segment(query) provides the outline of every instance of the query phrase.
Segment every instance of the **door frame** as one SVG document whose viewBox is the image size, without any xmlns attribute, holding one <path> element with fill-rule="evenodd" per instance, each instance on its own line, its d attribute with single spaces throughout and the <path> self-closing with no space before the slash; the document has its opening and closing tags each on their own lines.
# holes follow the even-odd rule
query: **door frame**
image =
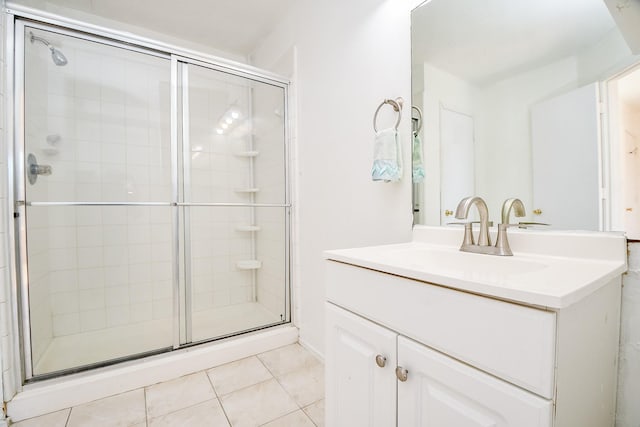
<svg viewBox="0 0 640 427">
<path fill-rule="evenodd" d="M 601 185 L 603 204 L 602 208 L 603 222 L 603 230 L 609 230 L 624 231 L 624 220 L 620 214 L 623 207 L 622 196 L 624 179 L 620 173 L 620 165 L 617 156 L 623 148 L 618 124 L 620 119 L 620 112 L 618 108 L 618 91 L 616 85 L 619 80 L 635 72 L 640 73 L 640 61 L 635 61 L 627 65 L 621 70 L 614 73 L 603 79 L 600 83 L 601 104 L 602 156 L 602 172 Z M 640 236 L 629 236 L 630 239 L 639 239 Z"/>
</svg>

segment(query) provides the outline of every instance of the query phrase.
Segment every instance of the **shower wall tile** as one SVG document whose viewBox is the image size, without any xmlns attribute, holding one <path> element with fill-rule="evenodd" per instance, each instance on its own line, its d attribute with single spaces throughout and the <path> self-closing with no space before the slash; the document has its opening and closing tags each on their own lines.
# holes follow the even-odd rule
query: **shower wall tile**
<svg viewBox="0 0 640 427">
<path fill-rule="evenodd" d="M 78 293 L 74 291 L 69 292 L 65 292 L 55 293 L 51 295 L 51 308 L 52 314 L 57 315 L 73 313 L 77 313 L 79 310 L 79 302 Z"/>
<path fill-rule="evenodd" d="M 105 290 L 100 288 L 96 288 L 92 289 L 85 289 L 79 291 L 79 311 L 93 310 L 104 309 L 105 305 Z"/>
<path fill-rule="evenodd" d="M 153 320 L 153 302 L 145 302 L 143 303 L 131 303 L 131 315 L 130 319 L 132 323 L 136 323 L 147 322 Z"/>
<path fill-rule="evenodd" d="M 98 330 L 102 329 L 107 327 L 107 322 L 106 313 L 105 309 L 97 309 L 93 310 L 86 310 L 80 312 L 80 317 L 81 331 L 84 332 Z"/>
<path fill-rule="evenodd" d="M 79 312 L 74 313 L 57 315 L 53 315 L 53 336 L 61 336 L 73 334 L 80 332 L 80 319 Z"/>
<path fill-rule="evenodd" d="M 131 322 L 130 317 L 130 310 L 128 305 L 121 305 L 123 306 L 107 307 L 107 324 L 109 327 L 120 326 L 125 325 Z"/>
</svg>

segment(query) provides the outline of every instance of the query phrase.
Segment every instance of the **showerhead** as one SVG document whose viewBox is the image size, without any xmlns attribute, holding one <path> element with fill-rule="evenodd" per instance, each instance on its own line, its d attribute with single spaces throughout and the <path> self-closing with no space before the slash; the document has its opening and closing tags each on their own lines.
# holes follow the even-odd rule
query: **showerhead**
<svg viewBox="0 0 640 427">
<path fill-rule="evenodd" d="M 46 40 L 42 38 L 36 36 L 30 31 L 30 39 L 31 43 L 38 41 L 44 44 L 48 47 L 51 52 L 51 56 L 53 61 L 55 65 L 60 66 L 65 66 L 68 62 L 66 58 L 62 52 L 54 47 Z"/>
<path fill-rule="evenodd" d="M 57 49 L 53 47 L 49 47 L 50 49 L 53 62 L 58 66 L 62 66 L 66 65 L 68 61 L 62 52 Z"/>
</svg>

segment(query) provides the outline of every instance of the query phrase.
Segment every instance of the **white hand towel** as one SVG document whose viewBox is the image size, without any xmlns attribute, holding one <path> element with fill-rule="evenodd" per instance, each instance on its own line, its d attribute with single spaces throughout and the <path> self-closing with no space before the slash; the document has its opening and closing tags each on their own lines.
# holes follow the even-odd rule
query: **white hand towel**
<svg viewBox="0 0 640 427">
<path fill-rule="evenodd" d="M 401 153 L 398 133 L 395 128 L 387 128 L 376 133 L 374 144 L 372 176 L 373 181 L 382 181 L 386 182 L 399 181 L 402 175 Z"/>
</svg>

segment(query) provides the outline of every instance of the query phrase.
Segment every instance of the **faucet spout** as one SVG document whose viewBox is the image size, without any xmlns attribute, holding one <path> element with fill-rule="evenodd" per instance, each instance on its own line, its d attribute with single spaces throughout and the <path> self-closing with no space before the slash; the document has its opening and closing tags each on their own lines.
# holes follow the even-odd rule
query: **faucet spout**
<svg viewBox="0 0 640 427">
<path fill-rule="evenodd" d="M 512 198 L 505 200 L 502 206 L 501 219 L 501 224 L 509 224 L 509 218 L 512 208 L 516 217 L 524 217 L 526 214 L 524 206 L 521 200 L 516 198 Z"/>
<path fill-rule="evenodd" d="M 480 228 L 477 246 L 491 246 L 489 231 L 488 209 L 485 201 L 481 198 L 476 196 L 474 197 L 467 197 L 461 200 L 457 207 L 455 215 L 456 219 L 467 219 L 471 206 L 475 205 L 479 213 L 480 219 Z"/>
<path fill-rule="evenodd" d="M 501 219 L 502 220 L 498 227 L 498 234 L 495 247 L 497 255 L 511 256 L 513 254 L 508 241 L 507 234 L 507 230 L 509 226 L 513 226 L 516 224 L 510 224 L 509 219 L 512 208 L 516 217 L 522 217 L 526 215 L 524 206 L 521 200 L 516 198 L 510 198 L 505 200 L 502 206 Z"/>
</svg>

